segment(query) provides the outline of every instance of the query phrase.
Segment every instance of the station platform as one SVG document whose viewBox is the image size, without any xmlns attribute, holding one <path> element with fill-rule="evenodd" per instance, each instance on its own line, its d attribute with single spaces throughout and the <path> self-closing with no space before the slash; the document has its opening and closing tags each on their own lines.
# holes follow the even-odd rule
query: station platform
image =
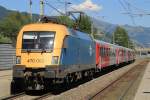
<svg viewBox="0 0 150 100">
<path fill-rule="evenodd" d="M 150 62 L 149 62 L 146 69 L 140 84 L 136 94 L 135 93 L 135 97 L 134 100 L 150 100 Z"/>
</svg>

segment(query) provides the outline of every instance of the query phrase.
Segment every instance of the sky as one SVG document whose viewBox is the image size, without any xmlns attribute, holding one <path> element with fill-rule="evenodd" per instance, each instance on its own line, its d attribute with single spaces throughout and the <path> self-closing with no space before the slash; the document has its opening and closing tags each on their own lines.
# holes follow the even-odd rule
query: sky
<svg viewBox="0 0 150 100">
<path fill-rule="evenodd" d="M 47 2 L 55 7 L 59 10 L 63 12 L 65 11 L 65 1 L 72 3 L 67 5 L 67 10 L 77 10 L 86 12 L 88 15 L 97 19 L 105 21 L 113 24 L 124 25 L 126 24 L 134 26 L 139 26 L 150 27 L 150 15 L 147 14 L 150 14 L 150 0 L 46 0 Z M 29 12 L 29 0 L 0 0 L 0 5 L 8 9 L 12 10 L 16 10 L 22 12 Z M 39 14 L 40 10 L 40 0 L 32 0 L 32 12 L 35 13 Z M 45 5 L 45 14 L 48 15 L 56 15 L 58 14 L 55 10 L 51 8 L 47 5 Z"/>
</svg>

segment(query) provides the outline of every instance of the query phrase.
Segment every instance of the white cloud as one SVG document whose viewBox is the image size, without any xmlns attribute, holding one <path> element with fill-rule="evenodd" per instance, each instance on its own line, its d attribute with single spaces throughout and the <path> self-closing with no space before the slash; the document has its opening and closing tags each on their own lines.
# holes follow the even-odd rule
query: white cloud
<svg viewBox="0 0 150 100">
<path fill-rule="evenodd" d="M 71 8 L 81 11 L 86 11 L 84 10 L 88 11 L 86 10 L 94 11 L 98 11 L 102 9 L 102 6 L 100 5 L 95 4 L 90 0 L 85 0 L 84 2 L 78 5 L 72 5 Z"/>
</svg>

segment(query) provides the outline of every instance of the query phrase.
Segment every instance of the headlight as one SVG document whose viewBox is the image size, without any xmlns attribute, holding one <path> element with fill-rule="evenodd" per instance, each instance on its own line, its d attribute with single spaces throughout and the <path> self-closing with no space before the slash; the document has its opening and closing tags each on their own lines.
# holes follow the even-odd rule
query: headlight
<svg viewBox="0 0 150 100">
<path fill-rule="evenodd" d="M 60 57 L 56 56 L 52 56 L 52 62 L 50 63 L 54 64 L 58 64 L 58 58 Z"/>
<path fill-rule="evenodd" d="M 21 64 L 21 58 L 22 57 L 18 56 L 16 58 L 16 64 Z"/>
</svg>

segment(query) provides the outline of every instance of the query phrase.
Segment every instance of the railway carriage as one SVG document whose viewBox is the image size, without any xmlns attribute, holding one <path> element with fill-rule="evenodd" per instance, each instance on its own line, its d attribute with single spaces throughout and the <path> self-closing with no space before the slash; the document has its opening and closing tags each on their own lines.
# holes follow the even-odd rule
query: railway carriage
<svg viewBox="0 0 150 100">
<path fill-rule="evenodd" d="M 96 54 L 96 63 L 97 67 L 101 69 L 110 65 L 109 62 L 110 64 L 110 55 L 109 57 L 110 49 L 110 45 L 106 43 L 101 41 L 95 40 L 96 42 L 96 50 L 95 48 L 96 52 L 95 50 Z"/>
<path fill-rule="evenodd" d="M 134 57 L 134 53 L 132 49 L 131 51 L 131 49 L 116 45 L 108 43 L 103 41 L 95 40 L 96 44 L 96 51 L 95 49 L 96 55 L 96 64 L 97 68 L 101 69 L 114 65 L 119 65 L 121 64 L 130 62 L 134 60 L 135 59 Z"/>
</svg>

